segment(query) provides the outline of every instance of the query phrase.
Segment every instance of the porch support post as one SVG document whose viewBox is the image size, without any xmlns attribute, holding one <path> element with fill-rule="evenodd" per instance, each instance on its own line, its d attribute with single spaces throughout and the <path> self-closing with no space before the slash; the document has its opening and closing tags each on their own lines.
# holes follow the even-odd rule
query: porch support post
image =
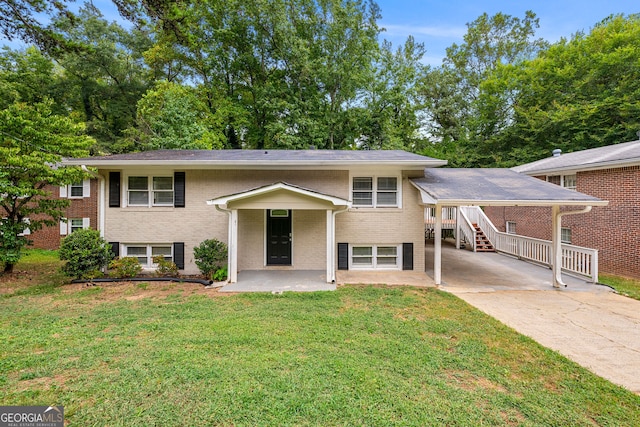
<svg viewBox="0 0 640 427">
<path fill-rule="evenodd" d="M 434 280 L 436 285 L 441 285 L 441 256 L 442 246 L 441 242 L 442 238 L 442 206 L 435 204 L 435 216 L 434 239 Z"/>
<path fill-rule="evenodd" d="M 228 248 L 228 275 L 230 283 L 237 283 L 238 249 L 238 209 L 231 209 L 229 217 L 229 225 Z"/>
<path fill-rule="evenodd" d="M 335 270 L 334 266 L 335 252 L 335 217 L 332 210 L 327 210 L 326 214 L 326 279 L 327 283 L 331 283 L 335 282 Z"/>
</svg>

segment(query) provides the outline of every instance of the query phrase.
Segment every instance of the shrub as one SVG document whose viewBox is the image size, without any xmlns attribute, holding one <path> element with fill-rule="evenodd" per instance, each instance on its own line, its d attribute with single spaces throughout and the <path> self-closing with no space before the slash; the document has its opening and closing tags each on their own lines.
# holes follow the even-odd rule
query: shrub
<svg viewBox="0 0 640 427">
<path fill-rule="evenodd" d="M 227 256 L 227 246 L 226 244 L 215 239 L 209 239 L 202 242 L 198 246 L 194 248 L 194 254 L 195 262 L 202 274 L 213 279 L 213 275 L 226 264 Z"/>
<path fill-rule="evenodd" d="M 153 263 L 157 265 L 156 271 L 156 275 L 160 277 L 178 277 L 178 268 L 176 264 L 170 260 L 166 260 L 163 255 L 158 255 L 153 257 Z"/>
<path fill-rule="evenodd" d="M 84 229 L 75 231 L 63 239 L 60 249 L 59 254 L 60 259 L 66 262 L 62 269 L 64 273 L 72 277 L 80 279 L 91 279 L 102 275 L 101 271 L 107 264 L 112 257 L 111 247 L 100 235 L 99 231 L 90 229 Z"/>
<path fill-rule="evenodd" d="M 120 257 L 122 258 L 117 258 L 112 261 L 109 266 L 111 269 L 116 270 L 111 274 L 117 278 L 130 278 L 135 277 L 142 271 L 142 267 L 138 261 L 138 259 L 134 257 Z"/>
<path fill-rule="evenodd" d="M 224 267 L 217 269 L 213 275 L 212 276 L 212 280 L 217 281 L 223 281 L 227 279 L 228 274 L 227 267 Z"/>
</svg>

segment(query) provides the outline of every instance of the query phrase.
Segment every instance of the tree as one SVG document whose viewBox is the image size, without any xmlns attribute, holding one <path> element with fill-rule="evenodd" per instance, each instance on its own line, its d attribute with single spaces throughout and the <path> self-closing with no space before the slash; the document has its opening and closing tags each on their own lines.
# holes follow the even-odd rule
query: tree
<svg viewBox="0 0 640 427">
<path fill-rule="evenodd" d="M 136 126 L 137 113 L 136 109 L 137 103 L 152 85 L 154 76 L 144 62 L 143 52 L 151 47 L 151 37 L 146 27 L 135 28 L 128 30 L 114 22 L 108 23 L 97 8 L 90 3 L 86 3 L 72 18 L 65 15 L 53 20 L 52 27 L 61 35 L 78 47 L 78 49 L 58 51 L 53 55 L 64 71 L 62 82 L 66 85 L 67 101 L 74 112 L 80 116 L 87 126 L 87 133 L 97 141 L 97 145 L 91 149 L 93 153 L 105 152 L 109 153 L 130 151 L 135 148 L 127 144 L 125 130 Z"/>
<path fill-rule="evenodd" d="M 130 136 L 134 141 L 134 147 L 144 150 L 165 149 L 205 149 L 222 148 L 224 138 L 219 121 L 209 115 L 206 107 L 196 95 L 192 88 L 176 83 L 162 81 L 157 83 L 155 88 L 147 92 L 138 103 L 138 127 L 129 129 Z"/>
<path fill-rule="evenodd" d="M 443 143 L 443 151 L 450 153 L 462 153 L 462 157 L 450 158 L 450 164 L 456 166 L 477 166 L 493 164 L 491 146 L 485 143 L 503 130 L 513 118 L 513 102 L 515 98 L 490 81 L 494 77 L 497 70 L 504 66 L 516 66 L 533 57 L 548 44 L 541 39 L 533 39 L 539 21 L 533 12 L 527 11 L 522 19 L 499 13 L 491 17 L 485 13 L 467 26 L 468 30 L 461 45 L 455 44 L 448 48 L 442 67 L 431 70 L 425 75 L 421 90 L 428 122 L 428 132 L 436 143 Z"/>
<path fill-rule="evenodd" d="M 510 153 L 509 160 L 514 164 L 536 160 L 549 155 L 553 149 L 559 148 L 566 152 L 588 149 L 636 139 L 636 133 L 640 126 L 640 14 L 625 16 L 621 15 L 611 16 L 594 26 L 588 34 L 578 33 L 569 40 L 562 40 L 554 44 L 536 58 L 526 62 L 521 69 L 512 71 L 506 80 L 517 95 L 515 104 L 513 124 L 497 138 L 497 145 L 504 153 Z"/>
<path fill-rule="evenodd" d="M 53 198 L 46 186 L 65 185 L 80 181 L 84 178 L 85 174 L 81 169 L 61 166 L 62 157 L 75 157 L 87 154 L 87 149 L 93 142 L 89 137 L 81 135 L 85 127 L 73 122 L 68 118 L 51 114 L 52 106 L 51 100 L 35 104 L 15 103 L 0 111 L 0 218 L 0 259 L 4 264 L 4 272 L 11 272 L 16 263 L 20 258 L 22 249 L 28 242 L 24 234 L 26 229 L 33 231 L 40 229 L 45 225 L 56 225 L 64 215 L 63 210 L 68 205 L 68 201 Z"/>
</svg>

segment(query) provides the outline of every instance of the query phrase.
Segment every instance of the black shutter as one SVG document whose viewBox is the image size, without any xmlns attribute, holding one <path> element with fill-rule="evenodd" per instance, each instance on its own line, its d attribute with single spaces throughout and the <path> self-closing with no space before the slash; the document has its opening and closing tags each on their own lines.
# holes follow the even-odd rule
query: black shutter
<svg viewBox="0 0 640 427">
<path fill-rule="evenodd" d="M 120 172 L 109 172 L 109 207 L 120 207 Z"/>
<path fill-rule="evenodd" d="M 174 172 L 174 207 L 181 208 L 185 208 L 185 172 Z"/>
<path fill-rule="evenodd" d="M 349 261 L 348 244 L 349 243 L 338 243 L 338 270 L 348 270 Z"/>
<path fill-rule="evenodd" d="M 111 251 L 113 255 L 114 258 L 119 257 L 119 242 L 109 242 L 109 243 L 111 246 Z"/>
<path fill-rule="evenodd" d="M 413 243 L 403 243 L 403 270 L 413 270 Z"/>
<path fill-rule="evenodd" d="M 184 243 L 182 242 L 176 242 L 174 243 L 173 244 L 173 261 L 176 265 L 179 270 L 183 270 L 184 268 Z"/>
</svg>

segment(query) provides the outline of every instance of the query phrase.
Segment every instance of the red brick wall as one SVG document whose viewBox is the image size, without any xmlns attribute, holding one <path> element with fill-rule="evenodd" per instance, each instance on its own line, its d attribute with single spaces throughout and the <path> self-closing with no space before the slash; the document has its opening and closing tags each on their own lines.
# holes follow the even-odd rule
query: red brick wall
<svg viewBox="0 0 640 427">
<path fill-rule="evenodd" d="M 66 212 L 66 218 L 90 218 L 90 227 L 96 230 L 97 226 L 98 181 L 95 179 L 91 179 L 90 188 L 90 197 L 69 199 L 71 203 Z M 65 236 L 60 236 L 60 224 L 50 227 L 45 227 L 27 236 L 33 243 L 32 247 L 42 249 L 58 249 L 62 240 Z M 46 189 L 52 193 L 53 198 L 60 198 L 60 188 L 51 186 Z"/>
<path fill-rule="evenodd" d="M 594 207 L 590 213 L 563 217 L 562 226 L 572 229 L 572 244 L 599 250 L 599 264 L 601 272 L 631 277 L 640 278 L 640 166 L 629 167 L 581 172 L 577 173 L 577 191 L 610 201 L 607 207 Z M 551 234 L 551 208 L 516 207 L 488 207 L 484 210 L 499 230 L 504 231 L 506 221 L 515 221 L 517 234 L 550 240 Z"/>
</svg>

